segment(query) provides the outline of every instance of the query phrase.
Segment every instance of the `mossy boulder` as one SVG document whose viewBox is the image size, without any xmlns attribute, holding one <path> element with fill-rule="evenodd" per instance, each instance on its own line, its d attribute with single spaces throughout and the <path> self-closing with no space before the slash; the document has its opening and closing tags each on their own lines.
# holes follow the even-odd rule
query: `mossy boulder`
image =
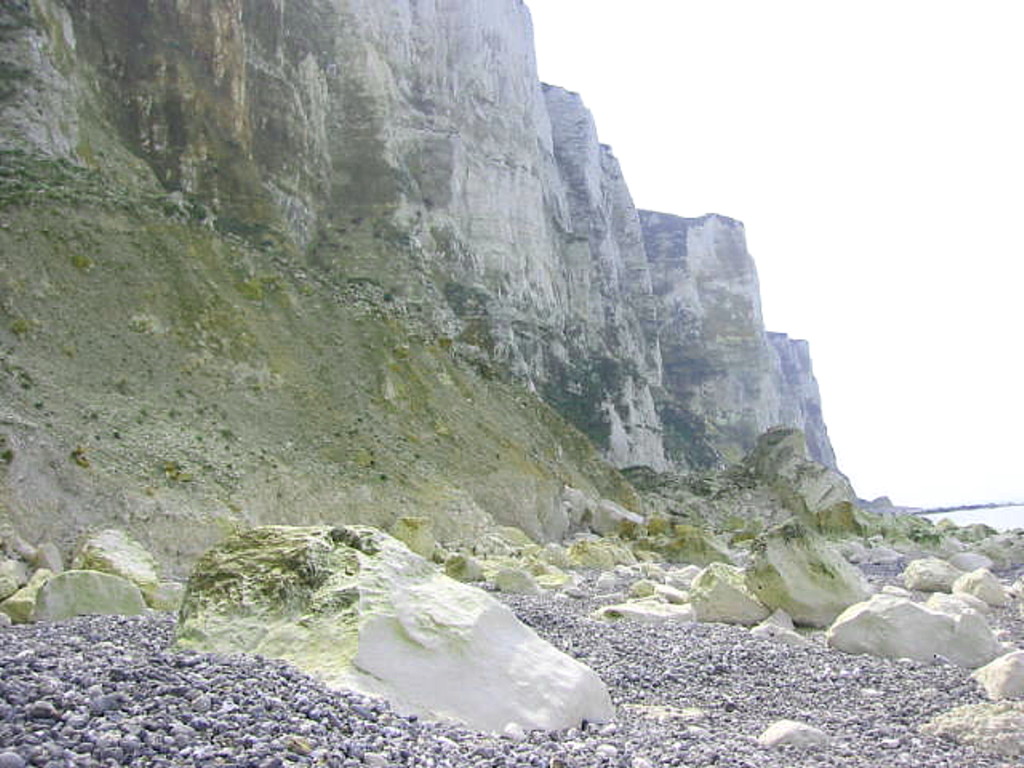
<svg viewBox="0 0 1024 768">
<path fill-rule="evenodd" d="M 107 529 L 87 536 L 80 542 L 72 560 L 72 568 L 76 570 L 87 570 L 96 571 L 120 577 L 133 583 L 141 590 L 144 596 L 152 593 L 158 588 L 160 581 L 158 565 L 152 554 L 125 531 L 118 529 Z"/>
<path fill-rule="evenodd" d="M 848 606 L 867 599 L 871 591 L 860 571 L 850 564 L 820 536 L 796 520 L 791 520 L 767 531 L 754 542 L 751 551 L 751 560 L 746 571 L 746 584 L 759 601 L 769 608 L 785 610 L 799 626 L 825 627 Z"/>
<path fill-rule="evenodd" d="M 475 582 L 484 580 L 484 570 L 480 562 L 475 558 L 469 555 L 459 553 L 455 553 L 448 556 L 445 561 L 444 569 L 447 576 L 461 582 Z"/>
<path fill-rule="evenodd" d="M 733 563 L 727 545 L 708 529 L 686 524 L 677 524 L 671 529 L 671 533 L 654 538 L 649 538 L 638 541 L 638 546 L 655 551 L 664 557 L 667 562 L 690 564 L 704 566 L 714 562 Z"/>
<path fill-rule="evenodd" d="M 140 590 L 136 585 L 126 579 L 106 573 L 84 570 L 69 570 L 53 576 L 39 590 L 33 615 L 35 621 L 59 621 L 81 615 L 136 615 L 144 613 L 147 607 Z"/>
<path fill-rule="evenodd" d="M 568 557 L 572 566 L 584 568 L 596 568 L 608 571 L 618 565 L 634 565 L 637 561 L 635 556 L 625 543 L 611 539 L 584 539 L 572 543 L 568 548 Z"/>
<path fill-rule="evenodd" d="M 429 560 L 433 558 L 437 545 L 433 532 L 433 524 L 431 518 L 406 516 L 398 519 L 390 529 L 390 534 L 403 543 L 413 552 Z"/>
<path fill-rule="evenodd" d="M 766 619 L 772 613 L 751 591 L 747 586 L 744 572 L 739 568 L 722 563 L 713 563 L 705 568 L 693 581 L 689 594 L 689 599 L 700 622 L 715 622 L 753 626 Z"/>
<path fill-rule="evenodd" d="M 40 590 L 53 575 L 48 569 L 38 569 L 32 576 L 26 585 L 0 603 L 0 611 L 8 616 L 13 623 L 28 623 L 33 620 L 38 594 Z"/>
<path fill-rule="evenodd" d="M 494 584 L 498 591 L 508 593 L 534 595 L 540 594 L 542 590 L 534 576 L 527 570 L 522 568 L 506 567 L 501 569 L 494 575 Z"/>
<path fill-rule="evenodd" d="M 998 568 L 1006 568 L 1024 565 L 1024 530 L 1016 530 L 989 536 L 978 541 L 975 549 L 990 558 Z"/>
<path fill-rule="evenodd" d="M 184 598 L 185 586 L 182 582 L 164 581 L 159 583 L 157 587 L 146 596 L 147 605 L 155 611 L 170 612 L 178 611 Z"/>
<path fill-rule="evenodd" d="M 28 579 L 27 570 L 24 564 L 15 560 L 5 559 L 0 561 L 0 601 L 4 600 L 15 593 L 19 589 L 26 584 Z"/>
<path fill-rule="evenodd" d="M 863 537 L 873 535 L 881 530 L 881 522 L 876 516 L 861 509 L 851 501 L 845 500 L 818 510 L 814 514 L 815 527 L 824 534 L 832 536 L 854 536 Z"/>
<path fill-rule="evenodd" d="M 754 449 L 744 460 L 744 467 L 759 481 L 775 489 L 785 506 L 795 515 L 813 524 L 817 515 L 839 505 L 856 504 L 857 497 L 848 479 L 840 473 L 811 459 L 804 434 L 799 429 L 785 428 L 774 428 L 761 435 Z"/>
<path fill-rule="evenodd" d="M 263 526 L 234 535 L 202 556 L 193 569 L 179 617 L 177 646 L 205 651 L 257 653 L 287 660 L 333 685 L 387 698 L 400 712 L 460 721 L 481 730 L 500 731 L 513 722 L 526 729 L 557 729 L 606 720 L 614 713 L 606 688 L 591 670 L 553 648 L 515 618 L 509 609 L 483 591 L 452 580 L 400 542 L 378 530 L 364 526 L 310 527 Z"/>
</svg>

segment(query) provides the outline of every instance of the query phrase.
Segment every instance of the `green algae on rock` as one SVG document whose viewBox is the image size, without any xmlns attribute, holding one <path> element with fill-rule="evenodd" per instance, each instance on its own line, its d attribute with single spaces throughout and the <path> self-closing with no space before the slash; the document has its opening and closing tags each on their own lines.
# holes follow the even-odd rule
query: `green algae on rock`
<svg viewBox="0 0 1024 768">
<path fill-rule="evenodd" d="M 392 537 L 366 526 L 266 526 L 239 533 L 203 555 L 194 567 L 179 616 L 177 647 L 208 651 L 257 653 L 284 659 L 334 685 L 385 697 L 400 711 L 443 719 L 454 719 L 484 730 L 500 731 L 513 722 L 526 729 L 562 728 L 610 718 L 613 711 L 604 685 L 591 670 L 553 648 L 515 618 L 509 609 L 480 590 L 454 581 Z"/>
<path fill-rule="evenodd" d="M 758 600 L 771 609 L 781 609 L 787 612 L 796 624 L 814 627 L 825 627 L 846 608 L 867 598 L 870 592 L 868 585 L 860 571 L 848 563 L 820 536 L 795 519 L 767 531 L 754 541 L 751 552 L 751 560 L 746 570 L 746 583 Z"/>
</svg>

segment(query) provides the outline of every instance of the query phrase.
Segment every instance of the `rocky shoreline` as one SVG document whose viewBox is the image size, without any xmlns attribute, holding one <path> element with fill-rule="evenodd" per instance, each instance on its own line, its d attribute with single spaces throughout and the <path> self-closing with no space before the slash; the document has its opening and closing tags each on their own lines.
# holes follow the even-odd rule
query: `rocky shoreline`
<svg viewBox="0 0 1024 768">
<path fill-rule="evenodd" d="M 954 706 L 985 701 L 982 690 L 965 669 L 946 664 L 894 660 L 837 652 L 816 641 L 801 649 L 758 638 L 743 628 L 721 624 L 602 622 L 589 618 L 593 610 L 616 596 L 596 593 L 597 573 L 586 574 L 579 599 L 555 593 L 498 596 L 543 637 L 594 669 L 607 684 L 618 714 L 613 722 L 576 729 L 499 736 L 397 715 L 383 702 L 333 690 L 283 663 L 259 657 L 171 651 L 174 615 L 162 613 L 139 617 L 80 617 L 66 621 L 9 627 L 0 631 L 0 766 L 281 766 L 285 765 L 368 766 L 540 766 L 544 768 L 602 766 L 728 766 L 732 768 L 790 768 L 794 766 L 888 766 L 997 768 L 1015 764 L 1008 759 L 922 733 L 919 726 Z M 808 748 L 762 746 L 757 737 L 779 719 L 796 720 L 822 730 L 828 741 Z M 987 619 L 1011 644 L 1024 646 L 1024 623 L 1018 601 L 993 610 Z M 895 568 L 868 568 L 877 586 L 895 582 Z"/>
</svg>

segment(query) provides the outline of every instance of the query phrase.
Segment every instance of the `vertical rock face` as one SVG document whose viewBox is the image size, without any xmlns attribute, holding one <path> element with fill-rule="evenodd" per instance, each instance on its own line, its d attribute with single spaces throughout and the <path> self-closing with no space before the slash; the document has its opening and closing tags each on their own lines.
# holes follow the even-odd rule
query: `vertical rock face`
<svg viewBox="0 0 1024 768">
<path fill-rule="evenodd" d="M 836 459 L 822 414 L 821 398 L 817 382 L 813 372 L 808 341 L 789 338 L 786 334 L 768 332 L 767 338 L 778 359 L 778 369 L 780 376 L 781 409 L 777 423 L 801 429 L 804 433 L 811 458 L 832 469 L 837 469 Z"/>
<path fill-rule="evenodd" d="M 659 336 L 664 364 L 664 386 L 667 396 L 666 413 L 667 441 L 674 453 L 691 465 L 706 465 L 719 459 L 737 460 L 772 421 L 778 409 L 778 391 L 773 385 L 772 357 L 764 335 L 756 270 L 746 249 L 742 224 L 716 215 L 690 219 L 645 211 L 641 213 L 644 237 L 660 312 Z"/>
<path fill-rule="evenodd" d="M 537 81 L 529 12 L 521 0 L 176 0 L 29 0 L 0 7 L 0 152 L 20 163 L 27 183 L 61 221 L 72 210 L 97 247 L 71 248 L 82 236 L 56 238 L 41 223 L 13 253 L 34 255 L 3 262 L 3 341 L 18 351 L 6 365 L 68 394 L 47 422 L 75 424 L 76 391 L 83 411 L 107 413 L 103 392 L 143 392 L 154 399 L 139 424 L 156 413 L 182 414 L 172 397 L 218 401 L 220 422 L 252 407 L 237 385 L 251 380 L 277 421 L 310 443 L 296 455 L 346 457 L 339 491 L 327 473 L 296 470 L 295 477 L 317 476 L 323 496 L 355 498 L 346 484 L 356 472 L 367 508 L 380 508 L 362 476 L 371 471 L 381 484 L 403 478 L 409 503 L 422 504 L 423 488 L 450 469 L 452 452 L 437 448 L 438 467 L 420 466 L 452 412 L 502 417 L 463 440 L 480 441 L 517 499 L 528 485 L 539 510 L 560 508 L 561 446 L 542 462 L 524 447 L 524 464 L 507 459 L 518 407 L 502 394 L 500 407 L 458 377 L 467 371 L 489 387 L 514 383 L 535 392 L 589 437 L 614 466 L 701 467 L 739 458 L 765 428 L 781 423 L 806 428 L 816 456 L 831 458 L 805 350 L 769 339 L 762 326 L 756 275 L 739 223 L 719 216 L 688 219 L 636 211 L 619 166 L 578 95 Z M 448 490 L 490 509 L 508 507 L 495 483 L 462 478 Z M 19 288 L 30 259 L 52 261 L 53 295 Z M 376 433 L 356 449 L 333 444 L 370 431 L 352 414 L 377 409 Z M 73 202 L 71 181 L 118 213 L 94 215 Z M 75 332 L 42 321 L 59 300 L 62 314 L 89 317 Z M 102 300 L 88 280 L 106 271 L 122 293 Z M 27 212 L 21 186 L 2 188 L 2 203 Z M 52 450 L 80 456 L 78 425 Z M 155 454 L 181 445 L 139 433 L 139 442 Z M 281 457 L 296 444 L 275 440 L 273 469 L 297 464 Z M 224 458 L 225 484 L 236 494 L 238 467 Z M 160 481 L 193 482 L 190 473 L 164 469 Z M 254 422 L 212 426 L 212 430 L 231 435 Z M 11 417 L 35 423 L 29 407 Z M 43 356 L 22 343 L 32 335 Z M 43 170 L 61 184 L 40 184 Z M 297 479 L 296 500 L 309 490 Z"/>
<path fill-rule="evenodd" d="M 834 468 L 835 460 L 822 418 L 820 398 L 811 367 L 807 343 L 764 331 L 756 266 L 747 250 L 743 224 L 715 214 L 693 219 L 641 210 L 640 216 L 654 293 L 658 300 L 658 340 L 663 362 L 663 385 L 666 396 L 660 408 L 665 427 L 665 443 L 673 461 L 699 467 L 720 459 L 733 462 L 752 449 L 758 436 L 773 426 L 784 425 L 805 429 L 812 458 Z"/>
<path fill-rule="evenodd" d="M 609 460 L 620 466 L 644 464 L 660 469 L 666 467 L 660 424 L 652 390 L 661 380 L 662 362 L 657 334 L 657 312 L 639 219 L 616 159 L 607 146 L 599 144 L 594 120 L 578 95 L 553 86 L 543 87 L 551 125 L 559 195 L 551 212 L 561 234 L 556 254 L 562 266 L 565 295 L 563 335 L 569 354 L 552 366 L 543 391 L 550 401 L 560 402 L 572 412 L 580 402 L 590 411 L 579 421 L 586 431 L 604 443 Z"/>
</svg>

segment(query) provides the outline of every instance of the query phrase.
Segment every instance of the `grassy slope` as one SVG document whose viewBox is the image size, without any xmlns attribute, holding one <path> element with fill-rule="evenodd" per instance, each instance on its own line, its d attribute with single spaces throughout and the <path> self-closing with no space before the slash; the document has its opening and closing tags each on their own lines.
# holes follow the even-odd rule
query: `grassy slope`
<svg viewBox="0 0 1024 768">
<path fill-rule="evenodd" d="M 402 513 L 434 516 L 443 537 L 466 536 L 492 518 L 543 535 L 563 482 L 634 505 L 633 489 L 597 457 L 589 443 L 534 396 L 499 381 L 463 362 L 404 305 L 370 282 L 346 280 L 335 271 L 311 269 L 294 249 L 278 240 L 259 248 L 213 230 L 187 205 L 176 205 L 151 187 L 123 187 L 109 177 L 22 154 L 0 157 L 0 467 L 0 515 L 30 539 L 53 538 L 65 545 L 86 525 L 127 525 L 168 560 L 184 563 L 234 525 L 261 522 L 362 521 L 385 525 Z"/>
</svg>

